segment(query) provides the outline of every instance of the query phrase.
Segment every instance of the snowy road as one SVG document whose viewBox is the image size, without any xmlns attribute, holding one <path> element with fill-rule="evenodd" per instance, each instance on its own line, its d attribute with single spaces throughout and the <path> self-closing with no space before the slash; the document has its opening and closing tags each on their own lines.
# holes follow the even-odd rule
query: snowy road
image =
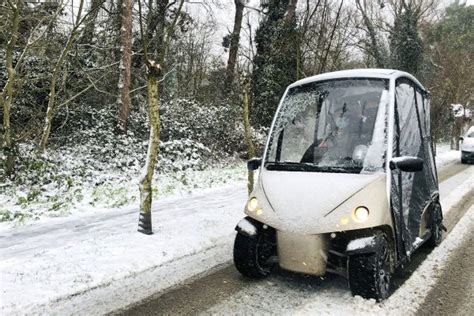
<svg viewBox="0 0 474 316">
<path fill-rule="evenodd" d="M 416 253 L 411 263 L 403 273 L 399 272 L 394 279 L 395 288 L 400 289 L 401 295 L 393 295 L 393 299 L 378 305 L 373 301 L 352 296 L 345 279 L 341 277 L 332 275 L 324 278 L 305 276 L 280 270 L 275 273 L 269 278 L 259 281 L 249 281 L 240 276 L 230 262 L 213 272 L 201 278 L 191 280 L 183 286 L 161 295 L 159 294 L 144 301 L 127 310 L 122 310 L 118 314 L 129 315 L 147 315 L 170 314 L 219 314 L 223 315 L 234 314 L 291 314 L 295 313 L 342 314 L 387 313 L 400 314 L 390 309 L 400 304 L 397 300 L 404 299 L 403 292 L 410 291 L 404 283 L 429 254 L 429 250 L 422 248 Z M 474 200 L 474 186 L 472 179 L 474 172 L 474 166 L 469 167 L 456 163 L 439 172 L 441 196 L 445 198 L 441 201 L 446 210 L 445 221 L 449 232 L 470 207 L 472 217 Z M 454 200 L 463 189 L 466 194 L 462 201 L 455 203 Z M 455 300 L 461 296 L 454 295 L 450 298 Z M 465 242 L 464 246 L 470 244 Z"/>
</svg>

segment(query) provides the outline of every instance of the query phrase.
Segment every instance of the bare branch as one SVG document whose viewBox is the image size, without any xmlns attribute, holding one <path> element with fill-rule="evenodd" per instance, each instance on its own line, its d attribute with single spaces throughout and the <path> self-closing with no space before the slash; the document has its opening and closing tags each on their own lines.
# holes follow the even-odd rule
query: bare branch
<svg viewBox="0 0 474 316">
<path fill-rule="evenodd" d="M 58 105 L 58 109 L 59 108 L 69 103 L 92 88 L 93 87 L 95 87 L 95 83 L 99 82 L 101 80 L 106 76 L 104 75 L 100 77 L 100 78 L 93 82 L 91 82 L 91 84 L 70 98 Z"/>
</svg>

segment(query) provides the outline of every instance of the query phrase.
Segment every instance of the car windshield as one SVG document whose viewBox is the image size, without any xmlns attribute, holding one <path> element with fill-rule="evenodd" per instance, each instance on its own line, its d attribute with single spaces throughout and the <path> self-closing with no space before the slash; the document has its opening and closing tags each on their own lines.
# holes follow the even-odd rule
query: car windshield
<svg viewBox="0 0 474 316">
<path fill-rule="evenodd" d="M 271 132 L 269 144 L 266 155 L 265 166 L 268 170 L 309 171 L 354 173 L 383 171 L 384 159 L 386 144 L 386 112 L 388 101 L 388 80 L 380 79 L 341 79 L 321 82 L 314 82 L 289 89 L 281 105 Z"/>
</svg>

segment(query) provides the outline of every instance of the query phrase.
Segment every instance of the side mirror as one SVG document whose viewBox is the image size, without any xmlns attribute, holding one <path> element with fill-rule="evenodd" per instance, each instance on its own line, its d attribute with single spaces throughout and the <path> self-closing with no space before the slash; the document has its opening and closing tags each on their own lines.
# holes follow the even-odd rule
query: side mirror
<svg viewBox="0 0 474 316">
<path fill-rule="evenodd" d="M 464 138 L 465 137 L 460 136 L 462 137 L 459 137 L 459 141 L 463 142 Z"/>
<path fill-rule="evenodd" d="M 253 158 L 247 161 L 247 169 L 251 171 L 256 170 L 261 166 L 262 159 L 260 158 Z"/>
<path fill-rule="evenodd" d="M 398 169 L 402 171 L 409 172 L 415 172 L 422 171 L 423 169 L 423 161 L 422 159 L 417 157 L 404 156 L 402 157 L 398 157 L 391 160 L 389 165 L 391 170 Z"/>
</svg>

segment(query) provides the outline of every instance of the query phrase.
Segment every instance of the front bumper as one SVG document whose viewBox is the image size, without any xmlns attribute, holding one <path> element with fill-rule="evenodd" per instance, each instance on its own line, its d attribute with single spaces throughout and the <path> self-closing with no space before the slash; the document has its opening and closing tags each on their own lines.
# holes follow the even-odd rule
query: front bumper
<svg viewBox="0 0 474 316">
<path fill-rule="evenodd" d="M 326 268 L 328 252 L 328 242 L 327 235 L 323 234 L 309 235 L 287 232 L 277 231 L 277 239 L 279 263 L 282 268 L 291 271 L 320 276 L 326 274 Z"/>
</svg>

